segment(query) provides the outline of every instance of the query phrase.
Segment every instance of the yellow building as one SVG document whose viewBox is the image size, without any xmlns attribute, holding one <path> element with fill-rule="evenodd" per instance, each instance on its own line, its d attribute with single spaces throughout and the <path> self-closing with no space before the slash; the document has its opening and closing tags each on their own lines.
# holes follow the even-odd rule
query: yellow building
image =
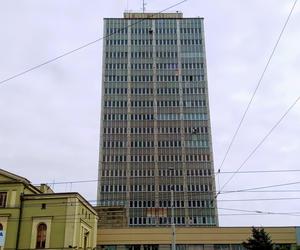
<svg viewBox="0 0 300 250">
<path fill-rule="evenodd" d="M 178 227 L 176 230 L 176 250 L 243 250 L 241 243 L 247 240 L 251 235 L 251 228 L 247 227 L 209 227 L 205 228 L 185 227 Z M 134 228 L 112 229 L 98 229 L 97 245 L 99 249 L 106 250 L 170 250 L 172 239 L 171 228 L 151 227 L 153 228 Z M 273 242 L 277 245 L 278 249 L 296 249 L 297 244 L 300 245 L 300 228 L 294 227 L 266 227 L 265 231 L 270 234 Z"/>
<path fill-rule="evenodd" d="M 54 193 L 47 185 L 33 186 L 28 180 L 24 178 L 1 169 L 0 170 L 0 246 L 4 249 L 68 249 L 72 248 L 81 249 L 92 249 L 96 247 L 97 213 L 89 203 L 78 193 Z"/>
</svg>

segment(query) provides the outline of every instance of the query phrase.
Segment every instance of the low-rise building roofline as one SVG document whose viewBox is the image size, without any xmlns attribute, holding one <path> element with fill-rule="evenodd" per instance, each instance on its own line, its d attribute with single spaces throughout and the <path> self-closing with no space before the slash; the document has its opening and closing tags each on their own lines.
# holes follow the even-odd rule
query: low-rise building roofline
<svg viewBox="0 0 300 250">
<path fill-rule="evenodd" d="M 24 200 L 39 199 L 47 198 L 48 199 L 53 199 L 66 198 L 73 197 L 78 199 L 79 200 L 86 206 L 96 215 L 97 215 L 97 213 L 94 208 L 82 195 L 77 192 L 64 192 L 60 193 L 50 193 L 32 194 L 26 194 L 22 197 L 24 197 Z"/>
</svg>

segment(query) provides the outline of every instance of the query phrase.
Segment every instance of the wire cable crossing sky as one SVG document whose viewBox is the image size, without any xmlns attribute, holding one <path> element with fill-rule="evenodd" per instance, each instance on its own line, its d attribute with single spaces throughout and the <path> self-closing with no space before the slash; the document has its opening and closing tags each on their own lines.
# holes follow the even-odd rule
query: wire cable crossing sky
<svg viewBox="0 0 300 250">
<path fill-rule="evenodd" d="M 235 140 L 244 121 L 249 109 L 260 86 L 262 82 L 266 72 L 273 57 L 284 32 L 292 14 L 298 1 L 299 0 L 295 0 L 290 11 L 281 31 L 269 57 L 265 67 L 264 67 L 263 71 L 255 88 L 248 103 L 240 121 L 237 127 L 227 148 L 224 156 L 218 169 L 218 173 L 220 171 L 224 164 L 232 146 Z"/>
<path fill-rule="evenodd" d="M 57 56 L 35 66 L 29 68 L 23 71 L 0 81 L 0 84 L 2 84 L 19 77 L 30 72 L 38 69 L 49 64 L 61 59 L 62 58 L 68 56 L 72 54 L 88 47 L 92 45 L 96 44 L 104 39 L 105 39 L 117 33 L 117 31 L 112 33 L 111 33 L 103 37 L 101 37 L 92 41 L 82 45 L 76 48 L 66 52 L 58 56 Z M 164 9 L 157 13 L 153 14 L 153 16 L 158 15 L 158 14 L 166 11 L 178 6 L 187 1 L 188 0 L 183 0 Z M 142 18 L 141 20 L 127 26 L 126 28 L 133 26 L 144 21 Z"/>
</svg>

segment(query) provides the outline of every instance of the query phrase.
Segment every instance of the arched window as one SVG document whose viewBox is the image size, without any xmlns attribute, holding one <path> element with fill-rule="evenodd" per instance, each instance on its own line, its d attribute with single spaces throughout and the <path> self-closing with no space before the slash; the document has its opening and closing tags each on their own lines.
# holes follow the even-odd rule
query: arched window
<svg viewBox="0 0 300 250">
<path fill-rule="evenodd" d="M 37 234 L 36 245 L 36 249 L 44 249 L 46 244 L 46 240 L 47 226 L 45 223 L 40 223 L 37 227 Z"/>
</svg>

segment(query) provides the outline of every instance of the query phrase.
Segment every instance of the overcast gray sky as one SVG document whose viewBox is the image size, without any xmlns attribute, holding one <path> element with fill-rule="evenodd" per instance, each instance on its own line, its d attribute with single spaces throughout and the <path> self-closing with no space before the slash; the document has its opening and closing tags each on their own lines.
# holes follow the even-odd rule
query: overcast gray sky
<svg viewBox="0 0 300 250">
<path fill-rule="evenodd" d="M 34 183 L 97 179 L 99 143 L 102 47 L 102 41 L 48 65 L 0 85 L 0 167 L 30 179 Z M 185 17 L 205 17 L 206 46 L 215 166 L 218 169 L 230 141 L 272 50 L 294 1 L 246 0 L 189 0 L 171 11 L 182 11 Z M 112 0 L 108 1 L 60 0 L 1 0 L 0 5 L 0 81 L 33 66 L 101 37 L 104 17 L 121 17 L 126 9 L 140 11 L 142 6 L 142 0 Z M 300 2 L 296 7 L 238 136 L 221 171 L 235 171 L 250 152 L 300 94 L 300 29 Z M 300 145 L 300 102 L 294 108 L 241 170 L 266 170 L 299 169 Z M 300 216 L 300 200 L 244 201 L 235 202 L 223 201 L 233 199 L 300 198 L 299 192 L 265 192 L 225 194 L 220 196 L 218 206 L 222 208 L 269 211 L 284 213 L 298 212 Z M 240 212 L 220 209 L 220 226 L 283 225 L 300 225 L 300 217 L 288 215 L 226 215 Z M 300 182 L 300 172 L 280 173 L 238 174 L 223 190 L 232 190 L 293 182 Z M 78 191 L 89 200 L 96 200 L 96 182 L 80 184 L 58 184 L 53 187 L 57 191 Z M 176 0 L 147 0 L 147 11 L 159 11 L 175 4 Z M 300 190 L 300 184 L 273 188 L 271 190 Z M 231 175 L 222 173 L 219 180 L 221 187 Z"/>
</svg>

